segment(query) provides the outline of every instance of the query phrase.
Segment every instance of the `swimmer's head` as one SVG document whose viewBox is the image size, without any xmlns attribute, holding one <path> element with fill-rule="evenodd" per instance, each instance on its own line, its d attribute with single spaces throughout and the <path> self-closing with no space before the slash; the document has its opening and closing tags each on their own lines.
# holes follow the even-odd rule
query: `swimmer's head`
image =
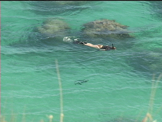
<svg viewBox="0 0 162 122">
<path fill-rule="evenodd" d="M 114 47 L 113 43 L 111 49 L 114 49 L 115 51 L 116 47 Z"/>
</svg>

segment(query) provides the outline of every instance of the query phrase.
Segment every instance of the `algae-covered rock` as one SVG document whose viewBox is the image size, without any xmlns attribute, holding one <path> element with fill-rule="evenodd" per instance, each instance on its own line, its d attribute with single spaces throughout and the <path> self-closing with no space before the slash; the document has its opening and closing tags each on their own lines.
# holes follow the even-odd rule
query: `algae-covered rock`
<svg viewBox="0 0 162 122">
<path fill-rule="evenodd" d="M 69 34 L 70 27 L 69 27 L 67 23 L 62 20 L 58 19 L 46 19 L 48 20 L 44 21 L 42 26 L 37 28 L 38 32 L 46 36 L 50 36 L 54 37 L 61 36 L 63 37 Z"/>
<path fill-rule="evenodd" d="M 89 23 L 84 24 L 82 29 L 83 35 L 90 37 L 92 37 L 97 38 L 95 37 L 104 38 L 110 37 L 113 38 L 122 38 L 133 37 L 128 33 L 130 33 L 127 29 L 128 26 L 120 24 L 120 23 L 115 22 L 115 20 L 101 19 L 103 20 L 98 20 L 91 22 L 87 22 Z"/>
</svg>

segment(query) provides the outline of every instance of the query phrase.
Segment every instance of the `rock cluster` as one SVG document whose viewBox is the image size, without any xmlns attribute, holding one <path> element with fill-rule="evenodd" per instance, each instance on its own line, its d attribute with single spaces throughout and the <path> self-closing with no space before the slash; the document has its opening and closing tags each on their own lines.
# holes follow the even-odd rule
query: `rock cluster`
<svg viewBox="0 0 162 122">
<path fill-rule="evenodd" d="M 46 36 L 54 36 L 52 37 L 60 36 L 64 37 L 64 36 L 68 35 L 70 28 L 67 23 L 62 20 L 58 19 L 46 19 L 48 20 L 44 21 L 42 26 L 37 28 L 38 32 Z"/>
<path fill-rule="evenodd" d="M 101 38 L 105 38 L 109 37 L 114 38 L 122 38 L 133 37 L 128 33 L 130 33 L 127 29 L 128 26 L 120 24 L 120 23 L 115 22 L 115 20 L 101 19 L 103 20 L 98 20 L 90 22 L 87 23 L 83 25 L 84 27 L 82 29 L 83 35 L 86 36 L 94 38 L 98 37 Z"/>
</svg>

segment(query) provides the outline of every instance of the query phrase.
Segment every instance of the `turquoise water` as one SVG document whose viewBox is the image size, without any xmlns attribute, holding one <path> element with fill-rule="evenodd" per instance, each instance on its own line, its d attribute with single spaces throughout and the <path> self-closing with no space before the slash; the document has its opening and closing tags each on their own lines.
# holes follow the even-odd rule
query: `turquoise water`
<svg viewBox="0 0 162 122">
<path fill-rule="evenodd" d="M 10 2 L 2 0 L 1 5 L 1 114 L 6 117 L 7 122 L 11 122 L 11 118 L 15 117 L 15 122 L 21 122 L 24 118 L 26 122 L 36 122 L 42 120 L 48 121 L 47 115 L 54 115 L 54 122 L 59 121 L 60 111 L 60 104 L 59 87 L 55 64 L 55 60 L 58 59 L 63 91 L 63 98 L 64 122 L 107 122 L 119 117 L 141 121 L 144 117 L 148 110 L 151 88 L 152 75 L 155 74 L 156 79 L 162 71 L 162 25 L 161 21 L 162 17 L 162 6 L 161 2 L 133 1 L 121 1 L 117 2 L 111 1 L 104 1 L 84 2 L 76 4 L 55 5 L 55 2 L 25 1 L 14 1 Z M 41 25 L 43 21 L 52 17 L 64 19 L 71 27 L 72 35 L 77 35 L 85 23 L 103 18 L 114 20 L 119 23 L 129 26 L 128 30 L 132 31 L 135 37 L 134 39 L 117 40 L 113 43 L 118 49 L 114 51 L 99 51 L 92 48 L 54 40 L 48 44 L 41 41 L 41 38 L 37 37 L 37 33 L 32 29 Z M 153 116 L 158 122 L 162 122 L 162 86 L 161 79 L 156 89 L 156 94 L 154 99 Z M 107 39 L 100 41 L 95 40 L 94 43 L 112 44 L 112 40 Z M 74 81 L 88 79 L 88 82 L 76 86 Z M 91 42 L 94 40 L 88 40 Z"/>
</svg>

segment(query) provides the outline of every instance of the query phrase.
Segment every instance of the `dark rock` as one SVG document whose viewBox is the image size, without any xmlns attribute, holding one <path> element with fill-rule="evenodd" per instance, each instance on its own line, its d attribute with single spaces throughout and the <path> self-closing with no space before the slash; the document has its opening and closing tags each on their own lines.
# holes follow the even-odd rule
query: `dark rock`
<svg viewBox="0 0 162 122">
<path fill-rule="evenodd" d="M 42 26 L 41 27 L 37 27 L 37 31 L 41 34 L 46 37 L 53 37 L 51 38 L 57 37 L 61 37 L 61 38 L 65 36 L 69 35 L 70 31 L 70 28 L 67 23 L 60 19 L 46 19 L 48 20 L 44 21 Z"/>
<path fill-rule="evenodd" d="M 129 33 L 131 32 L 127 30 L 128 26 L 120 24 L 120 23 L 115 22 L 115 20 L 101 19 L 103 20 L 98 20 L 84 24 L 82 30 L 84 36 L 95 38 L 97 37 L 100 38 L 105 38 L 109 37 L 114 38 L 123 38 L 132 37 Z"/>
</svg>

